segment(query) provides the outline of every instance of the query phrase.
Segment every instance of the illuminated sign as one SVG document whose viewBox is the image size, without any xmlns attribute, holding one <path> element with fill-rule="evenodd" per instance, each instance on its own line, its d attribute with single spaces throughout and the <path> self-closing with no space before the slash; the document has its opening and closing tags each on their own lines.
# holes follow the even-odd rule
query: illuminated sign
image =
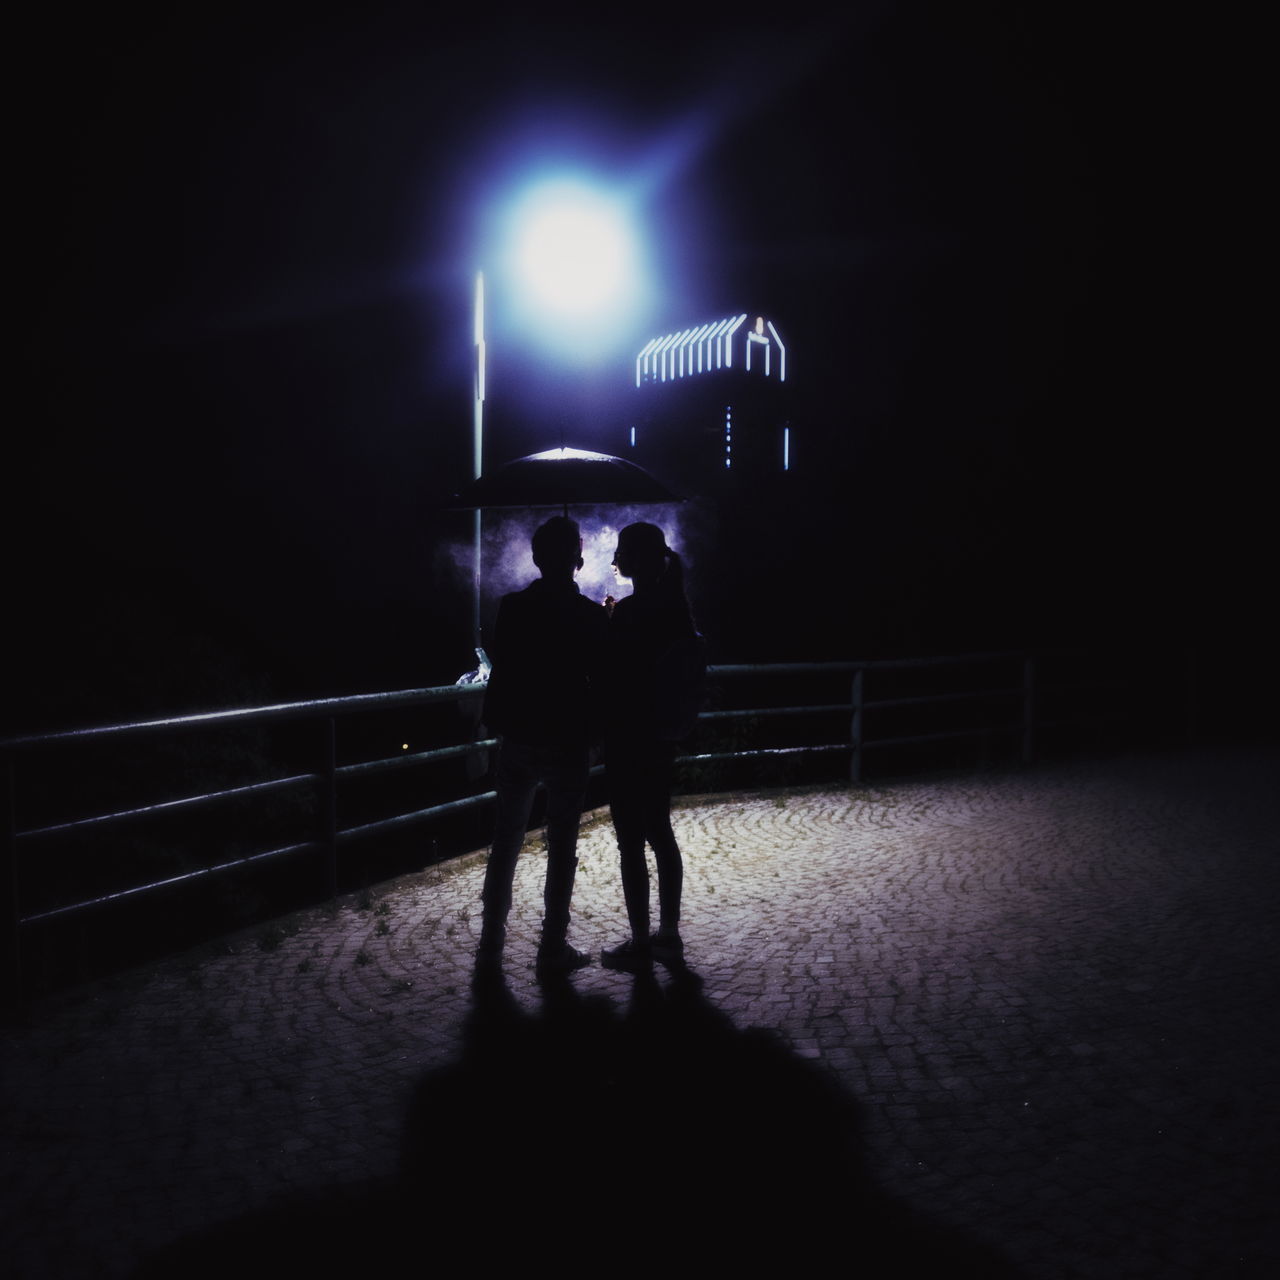
<svg viewBox="0 0 1280 1280">
<path fill-rule="evenodd" d="M 761 317 L 757 317 L 754 328 L 747 335 L 745 365 L 747 371 L 751 371 L 752 354 L 753 348 L 763 347 L 764 363 L 764 372 L 766 377 L 771 375 L 771 353 L 775 342 L 779 351 L 779 381 L 785 381 L 785 348 L 781 342 L 772 323 L 766 321 Z"/>
<path fill-rule="evenodd" d="M 757 355 L 757 368 L 763 356 L 763 375 L 773 377 L 775 364 L 778 381 L 786 381 L 786 350 L 773 324 L 758 316 L 752 328 L 744 329 L 748 314 L 741 314 L 651 339 L 636 356 L 636 387 L 646 383 L 664 383 L 733 367 L 735 343 L 741 343 L 739 366 L 749 373 L 752 369 L 753 348 L 763 348 Z"/>
</svg>

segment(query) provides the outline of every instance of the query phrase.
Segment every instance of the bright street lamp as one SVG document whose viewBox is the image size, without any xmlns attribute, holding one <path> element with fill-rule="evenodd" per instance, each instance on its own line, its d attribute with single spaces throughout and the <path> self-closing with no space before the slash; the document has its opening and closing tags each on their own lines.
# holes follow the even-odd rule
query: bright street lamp
<svg viewBox="0 0 1280 1280">
<path fill-rule="evenodd" d="M 512 210 L 513 238 L 512 265 L 524 299 L 553 322 L 568 324 L 580 337 L 618 312 L 621 301 L 634 302 L 638 274 L 635 243 L 624 206 L 599 191 L 576 181 L 558 180 L 539 185 L 528 191 Z"/>
</svg>

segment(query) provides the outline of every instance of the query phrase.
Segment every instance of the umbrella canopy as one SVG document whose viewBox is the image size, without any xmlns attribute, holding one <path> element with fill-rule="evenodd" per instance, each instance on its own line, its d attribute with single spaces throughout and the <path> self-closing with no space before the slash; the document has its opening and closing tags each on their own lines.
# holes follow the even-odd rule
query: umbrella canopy
<svg viewBox="0 0 1280 1280">
<path fill-rule="evenodd" d="M 618 456 L 569 448 L 558 448 L 518 458 L 477 479 L 455 497 L 454 506 L 465 508 L 519 508 L 580 505 L 666 503 L 683 501 L 641 467 Z"/>
</svg>

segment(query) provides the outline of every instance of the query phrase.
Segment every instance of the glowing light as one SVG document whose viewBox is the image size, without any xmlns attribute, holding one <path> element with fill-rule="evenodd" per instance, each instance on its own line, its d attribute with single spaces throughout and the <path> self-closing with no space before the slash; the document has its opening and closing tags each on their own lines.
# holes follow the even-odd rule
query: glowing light
<svg viewBox="0 0 1280 1280">
<path fill-rule="evenodd" d="M 648 371 L 650 355 L 659 343 L 659 339 L 652 339 L 639 354 L 636 361 L 636 383 L 637 387 L 641 385 L 642 377 L 642 371 Z"/>
<path fill-rule="evenodd" d="M 745 313 L 740 315 L 724 335 L 722 341 L 724 353 L 724 368 L 732 367 L 732 338 L 746 318 Z"/>
<path fill-rule="evenodd" d="M 485 398 L 485 354 L 484 309 L 484 286 L 483 273 L 478 272 L 475 283 L 473 311 L 473 339 L 475 358 L 475 383 L 474 394 L 477 402 L 483 402 Z"/>
<path fill-rule="evenodd" d="M 723 345 L 722 341 L 725 333 L 734 323 L 732 317 L 719 322 L 714 328 L 709 338 L 709 347 L 713 350 L 715 359 L 715 368 L 721 368 L 723 360 Z"/>
<path fill-rule="evenodd" d="M 783 427 L 783 471 L 789 470 L 790 464 L 790 443 L 789 439 L 790 431 L 789 427 Z"/>
<path fill-rule="evenodd" d="M 779 349 L 779 381 L 785 381 L 786 377 L 786 349 L 779 336 L 772 322 L 767 322 L 768 329 Z"/>
<path fill-rule="evenodd" d="M 511 312 L 519 332 L 572 361 L 593 362 L 613 352 L 631 337 L 631 327 L 647 308 L 650 289 L 628 201 L 578 176 L 560 174 L 536 182 L 502 210 L 503 315 Z"/>
<path fill-rule="evenodd" d="M 524 284 L 551 309 L 576 312 L 594 310 L 623 286 L 630 268 L 631 251 L 630 236 L 619 208 L 600 194 L 568 182 L 554 182 L 529 194 L 519 215 L 515 258 Z"/>
<path fill-rule="evenodd" d="M 692 352 L 691 345 L 697 331 L 691 328 L 685 331 L 679 347 L 679 357 L 681 369 L 681 376 L 692 375 Z"/>
<path fill-rule="evenodd" d="M 770 372 L 770 339 L 764 332 L 764 322 L 763 317 L 757 317 L 754 329 L 747 334 L 746 353 L 746 369 L 750 372 L 752 350 L 753 346 L 758 344 L 764 346 L 765 366 L 765 376 L 768 377 Z"/>
<path fill-rule="evenodd" d="M 696 372 L 701 373 L 709 368 L 709 364 L 705 358 L 706 352 L 706 338 L 714 326 L 709 323 L 703 325 L 696 331 L 693 341 L 693 350 L 691 354 L 691 362 L 696 362 Z"/>
<path fill-rule="evenodd" d="M 650 339 L 636 356 L 636 384 L 640 387 L 645 381 L 664 382 L 733 367 L 735 338 L 747 320 L 747 313 L 742 314 Z M 766 378 L 773 377 L 775 363 L 778 381 L 786 381 L 786 349 L 773 323 L 758 315 L 752 326 L 742 333 L 742 367 L 749 372 L 753 366 L 753 347 L 763 348 L 763 373 Z"/>
<path fill-rule="evenodd" d="M 671 346 L 678 338 L 680 334 L 673 334 L 664 338 L 657 348 L 655 355 L 656 362 L 655 369 L 660 371 L 661 380 L 666 382 L 668 375 L 668 354 Z"/>
<path fill-rule="evenodd" d="M 683 349 L 689 335 L 690 330 L 685 330 L 673 336 L 673 342 L 667 349 L 666 354 L 669 364 L 669 376 L 673 379 L 683 374 Z"/>
</svg>

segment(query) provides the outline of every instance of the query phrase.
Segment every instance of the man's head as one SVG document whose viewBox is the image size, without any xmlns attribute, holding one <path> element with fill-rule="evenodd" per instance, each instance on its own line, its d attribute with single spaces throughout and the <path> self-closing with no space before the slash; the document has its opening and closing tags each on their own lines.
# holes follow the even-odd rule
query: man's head
<svg viewBox="0 0 1280 1280">
<path fill-rule="evenodd" d="M 565 516 L 556 516 L 548 520 L 537 529 L 532 538 L 532 552 L 534 563 L 545 576 L 562 576 L 582 567 L 582 540 L 577 523 Z"/>
</svg>

